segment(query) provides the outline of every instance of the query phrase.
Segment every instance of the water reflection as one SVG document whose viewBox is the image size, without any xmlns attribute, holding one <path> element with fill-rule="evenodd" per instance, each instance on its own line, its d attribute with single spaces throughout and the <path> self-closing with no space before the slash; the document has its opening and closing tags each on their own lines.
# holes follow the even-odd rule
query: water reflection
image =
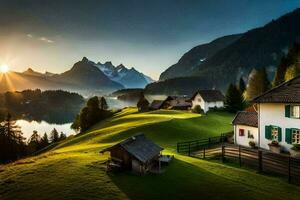
<svg viewBox="0 0 300 200">
<path fill-rule="evenodd" d="M 37 131 L 38 133 L 38 134 L 42 136 L 45 132 L 49 135 L 50 133 L 54 128 L 60 133 L 62 132 L 68 136 L 76 133 L 75 132 L 75 131 L 70 128 L 70 127 L 72 123 L 58 124 L 54 124 L 48 123 L 45 121 L 39 121 L 41 122 L 35 121 L 29 121 L 25 120 L 21 119 L 23 120 L 18 120 L 17 119 L 16 124 L 21 127 L 21 131 L 23 132 L 23 136 L 27 138 L 27 139 L 32 135 L 33 131 Z"/>
</svg>

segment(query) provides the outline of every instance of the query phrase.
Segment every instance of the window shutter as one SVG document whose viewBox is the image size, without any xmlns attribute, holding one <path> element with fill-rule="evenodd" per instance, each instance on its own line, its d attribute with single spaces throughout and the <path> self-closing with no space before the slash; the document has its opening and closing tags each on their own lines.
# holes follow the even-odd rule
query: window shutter
<svg viewBox="0 0 300 200">
<path fill-rule="evenodd" d="M 278 128 L 278 142 L 281 142 L 282 140 L 282 130 L 279 126 Z"/>
<path fill-rule="evenodd" d="M 265 138 L 267 139 L 271 139 L 271 126 L 265 126 Z"/>
<path fill-rule="evenodd" d="M 285 133 L 286 131 L 285 139 L 286 143 L 291 144 L 292 144 L 292 129 L 288 128 L 286 128 L 286 129 Z"/>
<path fill-rule="evenodd" d="M 290 117 L 290 105 L 285 105 L 285 117 L 291 118 Z"/>
</svg>

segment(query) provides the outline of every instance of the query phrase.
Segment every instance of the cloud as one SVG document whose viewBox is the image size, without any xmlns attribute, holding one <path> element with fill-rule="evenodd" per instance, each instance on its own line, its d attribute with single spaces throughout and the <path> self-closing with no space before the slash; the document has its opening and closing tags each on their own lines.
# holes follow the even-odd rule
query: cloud
<svg viewBox="0 0 300 200">
<path fill-rule="evenodd" d="M 46 37 L 40 37 L 39 40 L 45 42 L 50 43 L 54 43 L 54 41 Z"/>
<path fill-rule="evenodd" d="M 25 35 L 29 38 L 33 38 L 33 36 L 34 35 L 30 34 Z"/>
</svg>

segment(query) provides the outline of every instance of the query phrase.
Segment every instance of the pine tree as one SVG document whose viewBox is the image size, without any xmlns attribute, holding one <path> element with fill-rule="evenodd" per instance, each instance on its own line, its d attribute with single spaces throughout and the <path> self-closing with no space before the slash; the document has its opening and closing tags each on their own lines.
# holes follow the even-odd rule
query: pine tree
<svg viewBox="0 0 300 200">
<path fill-rule="evenodd" d="M 67 138 L 66 135 L 66 133 L 65 135 L 62 131 L 59 137 L 60 142 L 61 141 L 66 139 Z"/>
<path fill-rule="evenodd" d="M 33 134 L 31 136 L 28 140 L 28 148 L 30 153 L 36 152 L 37 151 L 43 147 L 42 144 L 42 140 L 37 131 L 33 131 Z"/>
<path fill-rule="evenodd" d="M 243 94 L 246 89 L 246 85 L 245 82 L 242 77 L 241 77 L 239 81 L 239 89 Z"/>
<path fill-rule="evenodd" d="M 50 138 L 52 143 L 58 142 L 59 140 L 59 134 L 55 128 L 51 131 Z"/>
<path fill-rule="evenodd" d="M 108 105 L 105 98 L 103 97 L 101 97 L 100 100 L 100 105 L 99 106 L 101 110 L 107 110 L 108 109 Z"/>
<path fill-rule="evenodd" d="M 137 107 L 140 112 L 148 111 L 149 107 L 149 103 L 150 104 L 146 98 L 145 98 L 144 94 L 141 94 L 141 96 L 138 102 L 137 103 Z"/>
<path fill-rule="evenodd" d="M 278 67 L 277 68 L 272 85 L 273 87 L 277 86 L 282 83 L 290 79 L 291 79 L 300 74 L 300 44 L 296 43 L 295 42 L 289 50 L 288 53 L 285 57 L 283 57 Z"/>
<path fill-rule="evenodd" d="M 24 138 L 19 126 L 17 126 L 15 121 L 12 118 L 10 114 L 7 114 L 7 115 L 4 122 L 0 125 L 0 162 L 7 162 L 15 160 L 25 155 L 26 151 L 25 138 Z"/>
<path fill-rule="evenodd" d="M 285 59 L 288 59 L 284 56 L 281 60 L 280 64 L 279 64 L 275 73 L 275 75 L 272 83 L 272 87 L 275 87 L 279 85 L 284 82 L 286 70 L 287 70 L 287 60 Z"/>
<path fill-rule="evenodd" d="M 242 92 L 234 85 L 232 84 L 230 84 L 227 90 L 225 98 L 225 107 L 227 111 L 235 113 L 236 112 L 244 109 L 245 102 L 244 99 Z"/>
<path fill-rule="evenodd" d="M 49 141 L 47 133 L 45 132 L 42 138 L 42 143 L 43 147 L 45 147 L 49 145 Z"/>
<path fill-rule="evenodd" d="M 266 69 L 264 68 L 263 68 L 260 70 L 253 69 L 249 76 L 248 85 L 246 91 L 246 98 L 247 100 L 251 100 L 256 97 L 267 91 L 270 87 L 270 84 L 267 77 Z"/>
</svg>

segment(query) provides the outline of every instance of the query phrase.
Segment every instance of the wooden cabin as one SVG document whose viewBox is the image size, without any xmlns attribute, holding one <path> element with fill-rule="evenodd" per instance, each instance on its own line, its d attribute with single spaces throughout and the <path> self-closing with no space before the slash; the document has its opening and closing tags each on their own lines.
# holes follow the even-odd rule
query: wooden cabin
<svg viewBox="0 0 300 200">
<path fill-rule="evenodd" d="M 99 153 L 110 152 L 109 164 L 108 167 L 112 166 L 116 166 L 122 169 L 132 170 L 135 173 L 140 174 L 144 174 L 148 171 L 153 167 L 156 166 L 160 167 L 159 159 L 160 153 L 163 149 L 163 148 L 159 146 L 147 138 L 146 138 L 144 134 L 138 134 L 140 135 L 133 136 L 113 146 L 103 150 Z"/>
</svg>

